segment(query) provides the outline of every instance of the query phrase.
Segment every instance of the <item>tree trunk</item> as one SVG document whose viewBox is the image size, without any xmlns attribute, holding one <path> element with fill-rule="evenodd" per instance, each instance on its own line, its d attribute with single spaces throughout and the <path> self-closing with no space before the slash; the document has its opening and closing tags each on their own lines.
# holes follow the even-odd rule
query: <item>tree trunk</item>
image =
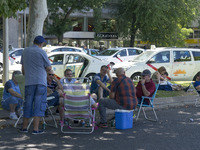
<svg viewBox="0 0 200 150">
<path fill-rule="evenodd" d="M 58 44 L 61 43 L 63 43 L 63 35 L 60 35 L 56 38 L 58 38 Z"/>
<path fill-rule="evenodd" d="M 30 46 L 33 45 L 33 41 L 36 36 L 44 34 L 43 33 L 43 25 L 46 18 L 48 14 L 47 4 L 46 0 L 29 0 L 29 15 L 28 26 L 27 37 L 27 41 L 26 46 Z"/>
<path fill-rule="evenodd" d="M 133 15 L 131 29 L 131 36 L 130 43 L 130 47 L 134 47 L 135 37 L 137 29 L 135 22 L 136 24 L 136 16 L 134 13 Z"/>
</svg>

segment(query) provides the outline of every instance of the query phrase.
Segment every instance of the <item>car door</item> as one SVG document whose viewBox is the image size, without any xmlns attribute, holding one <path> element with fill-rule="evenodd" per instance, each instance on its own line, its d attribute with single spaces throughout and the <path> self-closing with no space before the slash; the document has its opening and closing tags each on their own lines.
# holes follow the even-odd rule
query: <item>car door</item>
<svg viewBox="0 0 200 150">
<path fill-rule="evenodd" d="M 79 73 L 80 74 L 82 70 L 81 70 L 83 66 L 85 58 L 82 56 L 78 54 L 68 54 L 70 55 L 66 55 L 66 60 L 65 69 L 69 69 L 72 70 L 73 76 L 74 77 L 76 78 L 79 77 Z"/>
<path fill-rule="evenodd" d="M 172 71 L 171 56 L 170 51 L 161 51 L 163 52 L 159 52 L 154 55 L 148 60 L 146 64 L 150 67 L 152 73 L 156 71 L 159 67 L 164 66 L 166 69 L 170 78 L 172 78 L 172 73 L 171 69 Z"/>
<path fill-rule="evenodd" d="M 64 54 L 58 54 L 50 56 L 49 55 L 50 64 L 51 62 L 52 69 L 57 76 L 60 77 L 60 78 L 64 76 L 65 63 L 64 60 Z"/>
<path fill-rule="evenodd" d="M 194 75 L 194 70 L 195 68 L 194 61 L 192 61 L 191 55 L 190 51 L 186 50 L 182 51 L 183 50 L 174 50 L 173 53 L 173 61 L 174 59 L 172 67 L 172 73 L 174 77 L 174 79 L 178 80 L 182 80 L 184 81 L 189 79 L 190 81 Z"/>
<path fill-rule="evenodd" d="M 128 48 L 127 51 L 128 51 L 128 55 L 126 59 L 126 61 L 133 60 L 133 58 L 137 56 L 143 52 L 142 50 L 132 49 L 134 48 Z"/>
</svg>

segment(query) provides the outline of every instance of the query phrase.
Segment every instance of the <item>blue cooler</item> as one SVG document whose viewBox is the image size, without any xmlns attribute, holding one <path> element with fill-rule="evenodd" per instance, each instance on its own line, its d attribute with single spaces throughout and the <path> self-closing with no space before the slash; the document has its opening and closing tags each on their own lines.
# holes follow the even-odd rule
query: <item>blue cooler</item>
<svg viewBox="0 0 200 150">
<path fill-rule="evenodd" d="M 133 111 L 131 110 L 122 110 L 119 109 L 115 110 L 115 123 L 116 129 L 123 129 L 121 130 L 125 129 L 128 129 L 133 127 Z"/>
</svg>

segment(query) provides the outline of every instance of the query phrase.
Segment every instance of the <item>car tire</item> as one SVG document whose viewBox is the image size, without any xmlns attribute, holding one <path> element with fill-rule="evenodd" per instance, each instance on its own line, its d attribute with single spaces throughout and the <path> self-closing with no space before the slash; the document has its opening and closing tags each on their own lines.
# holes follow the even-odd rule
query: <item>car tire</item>
<svg viewBox="0 0 200 150">
<path fill-rule="evenodd" d="M 141 73 L 139 72 L 135 73 L 131 76 L 131 79 L 135 82 L 139 82 L 139 81 L 141 78 Z"/>
<path fill-rule="evenodd" d="M 84 77 L 88 78 L 91 82 L 93 78 L 93 77 L 97 74 L 93 73 L 90 73 Z"/>
</svg>

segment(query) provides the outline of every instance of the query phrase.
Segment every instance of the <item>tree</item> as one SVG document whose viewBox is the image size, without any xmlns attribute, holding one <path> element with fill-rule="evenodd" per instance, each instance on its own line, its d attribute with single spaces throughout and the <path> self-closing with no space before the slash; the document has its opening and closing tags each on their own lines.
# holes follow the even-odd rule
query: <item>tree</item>
<svg viewBox="0 0 200 150">
<path fill-rule="evenodd" d="M 185 32 L 181 35 L 182 28 L 186 28 L 195 18 L 199 13 L 198 7 L 200 4 L 199 0 L 194 1 L 192 0 L 142 0 L 144 1 L 138 0 L 121 0 L 116 3 L 113 17 L 117 18 L 116 19 L 116 26 L 118 31 L 121 36 L 130 38 L 130 46 L 134 45 L 135 38 L 137 37 L 141 39 L 157 45 L 167 46 L 171 46 L 178 43 L 178 35 L 182 36 L 186 36 L 189 32 Z"/>
<path fill-rule="evenodd" d="M 16 0 L 18 1 L 14 0 L 1 0 L 0 3 L 0 16 L 2 16 L 6 18 L 8 17 L 15 16 L 17 11 L 20 10 L 22 10 L 26 8 L 26 0 Z"/>
<path fill-rule="evenodd" d="M 97 0 L 99 1 L 93 0 L 56 0 L 58 1 L 52 0 L 48 0 L 48 8 L 49 12 L 48 21 L 45 22 L 46 26 L 45 33 L 49 35 L 54 35 L 57 37 L 58 41 L 58 43 L 63 41 L 63 34 L 68 31 L 71 31 L 73 22 L 69 16 L 70 16 L 70 14 L 76 11 L 77 11 L 85 13 L 82 11 L 87 11 L 91 9 L 101 7 L 103 2 L 107 1 L 105 0 Z"/>
<path fill-rule="evenodd" d="M 46 0 L 29 0 L 29 15 L 28 26 L 27 41 L 26 46 L 31 46 L 33 43 L 34 38 L 38 35 L 42 35 L 43 31 L 43 28 L 44 22 L 48 14 L 48 12 Z"/>
</svg>

